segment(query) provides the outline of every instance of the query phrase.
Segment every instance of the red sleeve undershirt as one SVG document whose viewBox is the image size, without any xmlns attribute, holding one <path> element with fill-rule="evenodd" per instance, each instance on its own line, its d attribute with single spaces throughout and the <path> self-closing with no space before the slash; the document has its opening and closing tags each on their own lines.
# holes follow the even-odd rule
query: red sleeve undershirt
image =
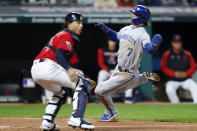
<svg viewBox="0 0 197 131">
<path fill-rule="evenodd" d="M 192 55 L 189 51 L 185 51 L 186 54 L 189 55 L 190 59 L 190 68 L 189 69 L 185 71 L 187 77 L 190 77 L 196 70 L 196 64 L 194 59 Z"/>
<path fill-rule="evenodd" d="M 164 74 L 168 76 L 173 77 L 175 76 L 175 71 L 172 70 L 168 68 L 167 63 L 168 56 L 170 52 L 168 51 L 166 51 L 163 55 L 162 57 L 161 64 L 160 63 L 161 70 Z M 190 77 L 196 70 L 196 64 L 194 59 L 190 52 L 186 51 L 185 52 L 188 56 L 189 54 L 190 60 L 190 67 L 189 69 L 185 71 L 186 75 L 186 77 Z"/>
<path fill-rule="evenodd" d="M 106 70 L 108 71 L 109 69 L 106 65 L 104 59 L 104 52 L 100 47 L 98 50 L 98 55 L 97 53 L 98 59 L 98 64 L 101 69 Z"/>
</svg>

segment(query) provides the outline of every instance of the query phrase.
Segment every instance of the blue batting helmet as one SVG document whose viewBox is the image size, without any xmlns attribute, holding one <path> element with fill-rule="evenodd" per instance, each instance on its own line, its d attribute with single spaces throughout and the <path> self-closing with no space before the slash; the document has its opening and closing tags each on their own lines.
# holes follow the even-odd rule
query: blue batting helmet
<svg viewBox="0 0 197 131">
<path fill-rule="evenodd" d="M 145 6 L 141 5 L 137 5 L 133 10 L 128 10 L 131 12 L 137 15 L 137 18 L 134 18 L 131 20 L 133 24 L 138 24 L 147 23 L 150 15 L 150 10 Z"/>
</svg>

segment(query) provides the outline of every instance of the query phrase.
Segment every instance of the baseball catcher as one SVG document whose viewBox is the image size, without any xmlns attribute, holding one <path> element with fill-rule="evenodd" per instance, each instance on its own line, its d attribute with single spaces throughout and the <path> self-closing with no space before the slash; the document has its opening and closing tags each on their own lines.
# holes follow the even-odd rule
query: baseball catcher
<svg viewBox="0 0 197 131">
<path fill-rule="evenodd" d="M 40 85 L 44 88 L 48 90 L 53 93 L 52 99 L 48 102 L 42 122 L 41 127 L 42 130 L 47 131 L 58 130 L 59 127 L 53 122 L 64 101 L 67 95 L 66 90 L 62 87 L 67 87 L 74 90 L 73 101 L 73 112 L 68 122 L 68 126 L 78 127 L 86 129 L 94 129 L 94 126 L 89 122 L 83 119 L 84 113 L 86 106 L 87 101 L 92 87 L 96 85 L 94 81 L 86 79 L 82 74 L 80 70 L 73 68 L 68 64 L 73 55 L 76 49 L 80 42 L 78 35 L 80 35 L 82 31 L 83 25 L 83 18 L 81 14 L 77 12 L 72 12 L 67 14 L 65 18 L 65 22 L 66 28 L 62 31 L 58 33 L 53 37 L 51 38 L 49 43 L 42 50 L 37 56 L 34 61 L 31 71 L 33 79 Z"/>
</svg>

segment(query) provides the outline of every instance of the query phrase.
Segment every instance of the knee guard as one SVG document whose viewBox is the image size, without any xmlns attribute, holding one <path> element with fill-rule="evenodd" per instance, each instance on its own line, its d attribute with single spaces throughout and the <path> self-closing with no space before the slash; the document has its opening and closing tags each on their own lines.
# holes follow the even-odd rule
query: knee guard
<svg viewBox="0 0 197 131">
<path fill-rule="evenodd" d="M 43 120 L 47 120 L 49 122 L 53 123 L 54 120 L 62 105 L 65 101 L 67 94 L 66 90 L 63 89 L 65 88 L 62 88 L 59 94 L 53 95 L 51 100 L 49 101 L 47 106 L 46 109 L 44 117 L 43 115 Z"/>
</svg>

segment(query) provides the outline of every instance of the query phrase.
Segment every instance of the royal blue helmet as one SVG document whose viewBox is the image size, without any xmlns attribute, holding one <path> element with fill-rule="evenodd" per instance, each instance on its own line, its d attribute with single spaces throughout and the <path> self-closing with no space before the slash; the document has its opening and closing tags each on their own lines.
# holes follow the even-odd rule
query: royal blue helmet
<svg viewBox="0 0 197 131">
<path fill-rule="evenodd" d="M 137 18 L 133 18 L 132 21 L 133 24 L 138 24 L 147 23 L 150 16 L 150 10 L 145 6 L 141 5 L 137 5 L 133 10 L 128 10 L 131 12 L 137 15 Z"/>
</svg>

